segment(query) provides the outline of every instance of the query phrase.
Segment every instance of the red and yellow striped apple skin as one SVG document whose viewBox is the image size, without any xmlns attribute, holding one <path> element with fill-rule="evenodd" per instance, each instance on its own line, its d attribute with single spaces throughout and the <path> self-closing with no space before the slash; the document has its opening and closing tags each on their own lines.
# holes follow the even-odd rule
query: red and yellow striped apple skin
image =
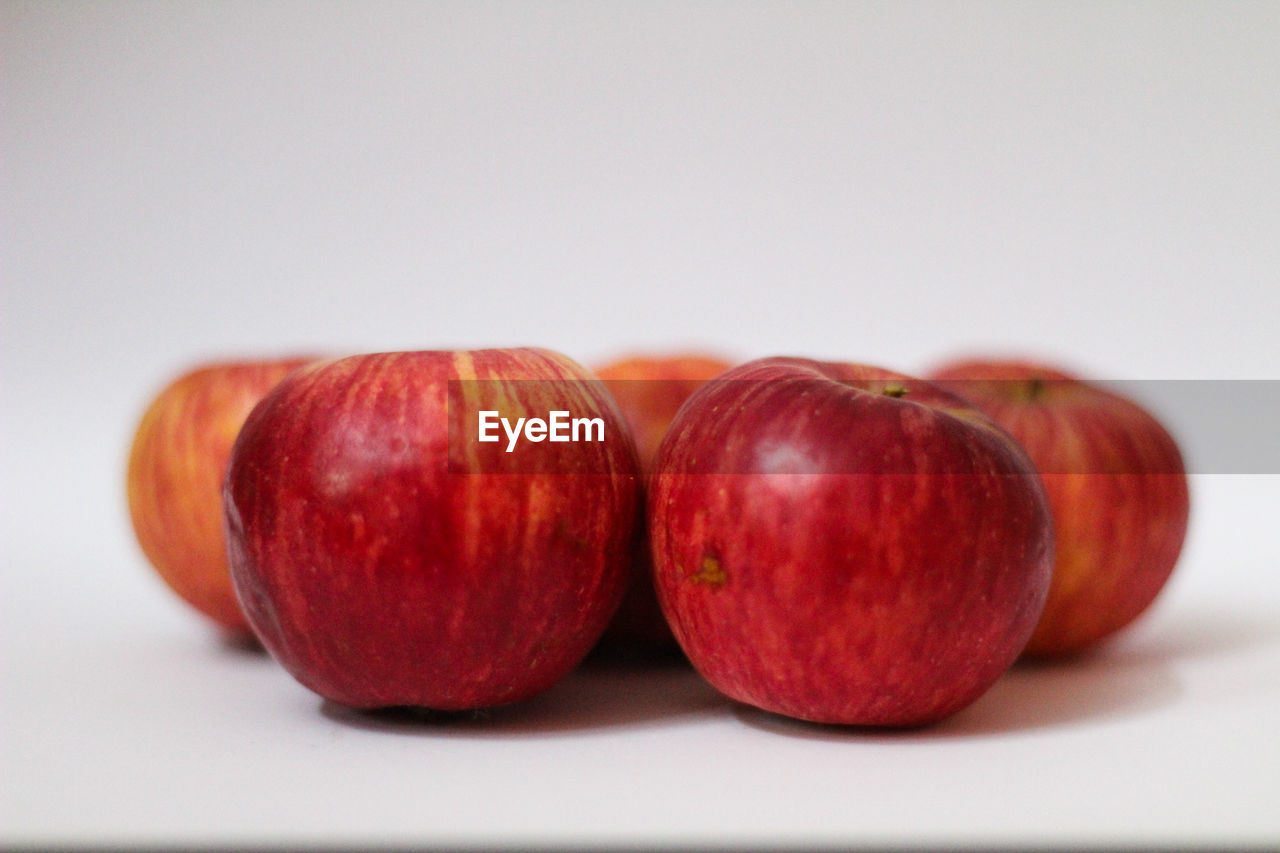
<svg viewBox="0 0 1280 853">
<path fill-rule="evenodd" d="M 228 361 L 202 365 L 178 377 L 154 398 L 142 417 L 131 446 L 126 475 L 127 498 L 131 521 L 140 547 L 159 575 L 179 596 L 218 625 L 234 634 L 248 634 L 249 626 L 236 600 L 228 567 L 222 524 L 222 485 L 234 440 L 250 411 L 284 376 L 307 362 L 303 357 L 289 359 Z"/>
<path fill-rule="evenodd" d="M 650 485 L 649 514 L 658 596 L 680 644 L 696 668 L 726 695 L 766 710 L 813 722 L 878 726 L 913 726 L 940 720 L 968 705 L 989 688 L 1019 655 L 1037 620 L 1048 589 L 1053 542 L 1047 503 L 1031 463 L 1010 436 L 962 400 L 910 377 L 876 368 L 773 357 L 739 366 L 698 390 L 682 409 L 663 441 Z"/>
<path fill-rule="evenodd" d="M 621 598 L 636 514 L 637 468 L 633 445 L 611 398 L 586 370 L 559 354 L 534 349 L 370 354 L 312 366 L 283 383 L 252 413 L 236 445 L 226 485 L 226 514 L 233 575 L 244 608 L 264 645 L 301 683 L 328 699 L 356 708 L 408 706 L 453 710 L 487 707 L 525 699 L 551 686 L 583 657 L 598 638 Z M 532 470 L 529 457 L 462 439 L 478 409 L 500 402 L 505 415 L 546 415 L 550 409 L 605 419 L 605 442 L 529 445 L 525 451 L 560 455 Z"/>
<path fill-rule="evenodd" d="M 1043 615 L 1025 650 L 1029 657 L 1057 657 L 1083 652 L 1129 625 L 1151 606 L 1170 578 L 1181 551 L 1189 520 L 1190 496 L 1183 460 L 1176 442 L 1154 416 L 1130 400 L 1053 367 L 1026 361 L 970 360 L 938 369 L 931 376 L 968 398 L 1018 439 L 1040 471 L 1053 513 L 1057 546 L 1053 579 Z"/>
</svg>

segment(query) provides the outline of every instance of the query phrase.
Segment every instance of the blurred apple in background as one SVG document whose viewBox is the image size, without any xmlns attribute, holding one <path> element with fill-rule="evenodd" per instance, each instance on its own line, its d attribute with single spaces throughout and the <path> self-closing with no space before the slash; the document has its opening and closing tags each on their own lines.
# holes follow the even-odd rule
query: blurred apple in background
<svg viewBox="0 0 1280 853">
<path fill-rule="evenodd" d="M 703 354 L 688 353 L 665 355 L 637 355 L 617 360 L 596 368 L 596 373 L 609 387 L 632 431 L 643 471 L 648 471 L 670 423 L 685 400 L 704 383 L 731 368 L 733 364 L 719 357 Z"/>
<path fill-rule="evenodd" d="M 473 709 L 513 702 L 547 689 L 581 660 L 598 639 L 621 599 L 627 576 L 639 488 L 634 446 L 614 400 L 589 372 L 564 356 L 542 349 L 374 353 L 313 365 L 283 381 L 250 415 L 235 446 L 227 478 L 225 506 L 233 579 L 253 628 L 267 649 L 304 685 L 324 697 L 352 708 L 410 706 L 441 710 Z M 555 442 L 527 437 L 508 452 L 508 436 L 483 444 L 478 439 L 478 419 L 488 410 L 507 418 L 546 418 L 554 410 L 602 422 L 600 440 Z"/>
<path fill-rule="evenodd" d="M 133 528 L 144 554 L 163 579 L 179 596 L 233 635 L 247 636 L 250 628 L 235 598 L 228 567 L 222 524 L 222 484 L 234 440 L 252 407 L 288 373 L 307 362 L 304 358 L 216 362 L 193 369 L 170 384 L 150 403 L 136 432 L 130 452 L 126 476 L 128 504 Z"/>
<path fill-rule="evenodd" d="M 732 363 L 718 357 L 699 353 L 634 355 L 597 367 L 596 372 L 614 396 L 635 440 L 642 472 L 648 472 L 667 428 L 682 404 L 702 384 L 729 369 Z M 651 559 L 647 534 L 636 538 L 630 582 L 622 603 L 600 642 L 599 651 L 606 655 L 638 659 L 679 656 L 679 648 L 661 611 L 653 588 Z"/>
<path fill-rule="evenodd" d="M 1026 650 L 1029 656 L 1057 656 L 1083 651 L 1134 621 L 1152 602 L 1171 576 L 1185 538 L 1189 512 L 1188 483 L 1178 445 L 1156 418 L 1132 401 L 1051 366 L 1021 361 L 988 359 L 959 361 L 932 372 L 931 377 L 973 402 L 1018 439 L 1040 471 L 1053 513 L 1056 533 L 1056 561 L 1046 608 Z"/>
<path fill-rule="evenodd" d="M 894 726 L 917 725 L 941 719 L 971 703 L 996 681 L 1022 650 L 1040 614 L 1048 588 L 1052 556 L 1052 530 L 1047 501 L 1032 463 L 1014 439 L 965 401 L 924 381 L 874 367 L 773 357 L 737 366 L 692 394 L 663 439 L 649 484 L 648 506 L 657 593 L 674 632 L 691 662 L 712 684 L 731 697 L 766 710 L 813 722 Z"/>
</svg>

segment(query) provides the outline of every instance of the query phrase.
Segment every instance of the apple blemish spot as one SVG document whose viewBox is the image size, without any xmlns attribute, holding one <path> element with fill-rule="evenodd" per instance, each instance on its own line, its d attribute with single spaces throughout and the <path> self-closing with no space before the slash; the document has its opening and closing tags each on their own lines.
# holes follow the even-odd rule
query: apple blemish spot
<svg viewBox="0 0 1280 853">
<path fill-rule="evenodd" d="M 573 418 L 568 410 L 550 411 L 546 419 L 536 417 L 530 418 L 521 417 L 512 422 L 495 410 L 485 410 L 478 413 L 478 427 L 477 440 L 481 442 L 499 442 L 503 436 L 499 434 L 499 427 L 507 439 L 506 452 L 512 453 L 521 437 L 530 442 L 604 442 L 604 420 L 600 418 Z"/>
<path fill-rule="evenodd" d="M 708 555 L 703 558 L 699 571 L 689 576 L 690 581 L 696 584 L 703 584 L 712 588 L 722 587 L 727 581 L 727 575 L 720 562 L 716 557 Z"/>
</svg>

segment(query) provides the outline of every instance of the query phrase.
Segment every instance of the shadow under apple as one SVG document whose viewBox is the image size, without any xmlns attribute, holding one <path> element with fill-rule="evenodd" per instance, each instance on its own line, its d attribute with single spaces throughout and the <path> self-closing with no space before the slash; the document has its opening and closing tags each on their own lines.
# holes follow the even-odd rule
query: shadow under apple
<svg viewBox="0 0 1280 853">
<path fill-rule="evenodd" d="M 719 694 L 687 665 L 620 667 L 587 666 L 576 669 L 549 690 L 524 702 L 473 711 L 445 712 L 416 708 L 393 708 L 370 711 L 354 710 L 327 700 L 321 703 L 321 714 L 336 722 L 367 730 L 419 736 L 477 738 L 514 738 L 625 729 L 642 729 L 726 713 L 731 701 Z"/>
<path fill-rule="evenodd" d="M 1007 734 L 1020 731 L 1062 726 L 1142 712 L 1173 702 L 1182 690 L 1167 665 L 1130 666 L 1096 656 L 1049 664 L 1019 662 L 974 703 L 953 716 L 932 725 L 897 729 L 855 726 L 833 726 L 794 720 L 744 705 L 734 707 L 737 718 L 754 727 L 791 736 L 825 740 L 927 740 Z"/>
<path fill-rule="evenodd" d="M 1092 653 L 1053 663 L 1019 662 L 974 704 L 950 718 L 930 726 L 902 730 L 806 723 L 739 704 L 721 695 L 682 659 L 660 662 L 589 659 L 547 692 L 523 702 L 484 710 L 452 713 L 403 708 L 359 712 L 325 700 L 320 709 L 325 718 L 364 730 L 433 737 L 512 738 L 658 727 L 731 715 L 752 727 L 793 737 L 833 741 L 927 741 L 942 738 L 972 738 L 1075 725 L 1145 713 L 1176 702 L 1183 689 L 1173 670 L 1177 662 L 1232 654 L 1255 645 L 1280 640 L 1280 627 L 1225 610 L 1201 609 L 1164 614 Z"/>
<path fill-rule="evenodd" d="M 265 648 L 254 634 L 242 632 L 220 631 L 217 635 L 217 643 L 220 650 L 229 656 L 260 660 L 269 660 L 271 657 Z"/>
<path fill-rule="evenodd" d="M 986 736 L 1074 725 L 1144 713 L 1174 703 L 1184 690 L 1172 668 L 1177 662 L 1225 655 L 1280 638 L 1280 626 L 1225 610 L 1203 609 L 1170 613 L 1087 654 L 1060 661 L 1020 661 L 972 705 L 953 716 L 934 725 L 908 729 L 831 726 L 794 720 L 744 705 L 734 705 L 735 716 L 754 727 L 791 736 L 824 740 L 927 740 Z"/>
</svg>

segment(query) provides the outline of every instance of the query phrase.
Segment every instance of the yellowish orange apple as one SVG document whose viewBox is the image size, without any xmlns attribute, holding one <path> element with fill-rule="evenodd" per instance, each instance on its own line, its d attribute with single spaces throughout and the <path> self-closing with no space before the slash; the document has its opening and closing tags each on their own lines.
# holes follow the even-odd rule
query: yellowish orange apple
<svg viewBox="0 0 1280 853">
<path fill-rule="evenodd" d="M 287 359 L 227 361 L 201 365 L 176 378 L 153 399 L 141 419 L 132 443 L 126 475 L 128 504 L 133 528 L 142 551 L 166 584 L 191 606 L 232 634 L 248 634 L 249 626 L 236 599 L 229 572 L 223 528 L 222 485 L 234 441 L 249 412 L 282 378 L 311 359 Z"/>
</svg>

